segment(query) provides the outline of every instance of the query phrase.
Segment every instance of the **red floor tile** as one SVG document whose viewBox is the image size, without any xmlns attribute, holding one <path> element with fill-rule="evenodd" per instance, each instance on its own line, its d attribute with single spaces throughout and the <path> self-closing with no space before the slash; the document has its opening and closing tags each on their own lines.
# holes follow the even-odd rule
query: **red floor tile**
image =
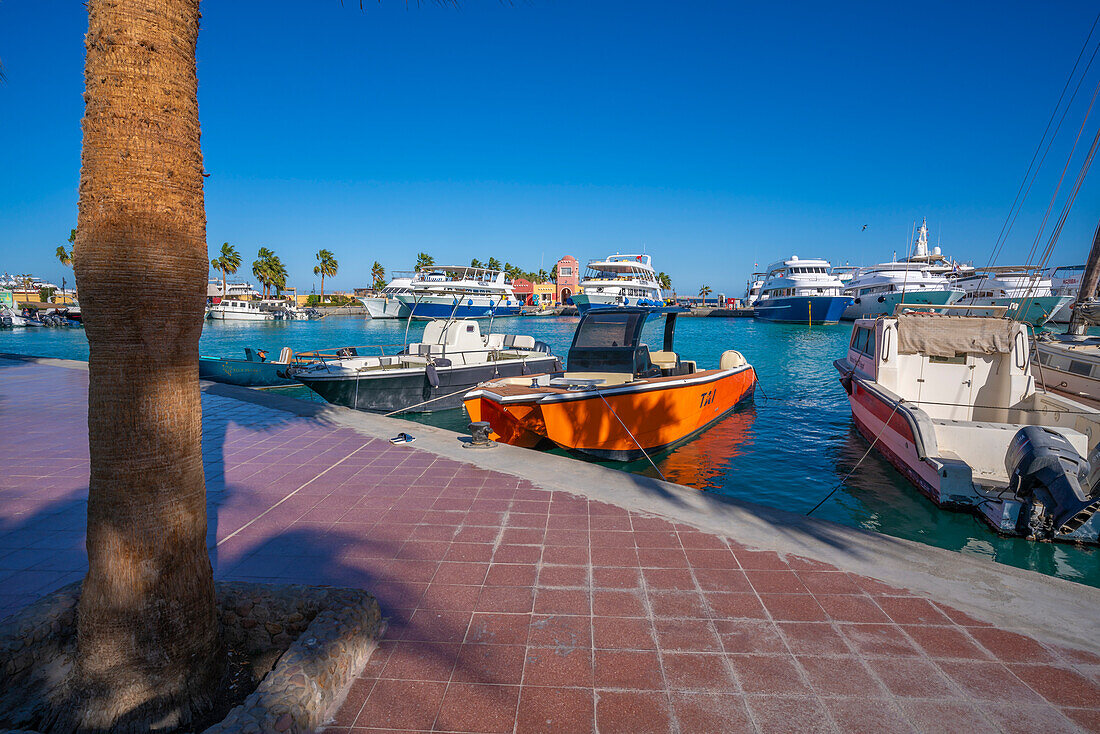
<svg viewBox="0 0 1100 734">
<path fill-rule="evenodd" d="M 869 596 L 816 594 L 815 598 L 824 610 L 828 617 L 836 621 L 867 623 L 890 623 L 890 619 Z"/>
<path fill-rule="evenodd" d="M 659 617 L 683 617 L 706 618 L 710 616 L 710 612 L 705 603 L 702 595 L 693 591 L 673 591 L 669 592 L 651 591 L 647 595 L 653 614 Z"/>
<path fill-rule="evenodd" d="M 661 657 L 665 676 L 669 689 L 693 692 L 727 692 L 737 690 L 737 685 L 729 670 L 723 655 L 716 653 L 688 653 L 662 652 Z"/>
<path fill-rule="evenodd" d="M 832 730 L 827 713 L 819 701 L 810 697 L 766 695 L 751 695 L 744 698 L 760 734 L 790 734 L 804 732 L 826 732 Z"/>
<path fill-rule="evenodd" d="M 395 646 L 386 663 L 380 672 L 379 677 L 385 679 L 394 679 L 447 682 L 450 678 L 459 654 L 459 645 L 451 643 L 433 643 L 399 642 Z"/>
<path fill-rule="evenodd" d="M 535 687 L 524 687 L 521 694 L 515 731 L 533 734 L 588 734 L 594 731 L 594 693 L 590 690 L 563 688 Z"/>
<path fill-rule="evenodd" d="M 827 618 L 824 611 L 811 594 L 778 594 L 766 593 L 759 595 L 765 607 L 774 619 L 786 621 L 826 621 Z"/>
<path fill-rule="evenodd" d="M 845 640 L 835 628 L 830 623 L 802 622 L 782 622 L 778 624 L 792 652 L 796 654 L 824 655 L 829 654 L 848 654 L 852 651 Z"/>
<path fill-rule="evenodd" d="M 872 671 L 893 695 L 903 697 L 928 698 L 949 698 L 959 696 L 957 690 L 939 670 L 929 661 L 919 658 L 870 658 L 865 661 Z"/>
<path fill-rule="evenodd" d="M 932 658 L 959 658 L 975 660 L 990 660 L 991 656 L 983 649 L 977 646 L 972 640 L 961 628 L 940 626 L 919 626 L 902 625 L 903 631 L 921 647 Z"/>
<path fill-rule="evenodd" d="M 912 733 L 914 730 L 896 703 L 890 699 L 858 698 L 823 698 L 821 701 L 841 731 L 847 734 L 890 734 Z"/>
<path fill-rule="evenodd" d="M 623 649 L 652 650 L 656 649 L 652 624 L 648 618 L 621 618 L 597 617 L 592 620 L 595 647 L 605 649 Z"/>
<path fill-rule="evenodd" d="M 432 726 L 447 687 L 446 683 L 398 680 L 379 680 L 372 690 L 356 721 L 378 727 L 388 727 L 398 729 L 429 730 Z"/>
<path fill-rule="evenodd" d="M 659 618 L 654 622 L 659 644 L 662 650 L 694 652 L 721 652 L 721 644 L 708 621 L 695 619 L 669 619 Z"/>
<path fill-rule="evenodd" d="M 777 625 L 767 620 L 744 619 L 742 620 L 716 620 L 715 626 L 724 649 L 728 653 L 787 653 L 788 649 Z"/>
<path fill-rule="evenodd" d="M 1043 665 L 1009 664 L 1009 670 L 1050 702 L 1059 706 L 1082 707 L 1100 707 L 1100 683 L 1091 680 L 1068 668 Z"/>
<path fill-rule="evenodd" d="M 640 591 L 625 591 L 595 590 L 592 595 L 592 612 L 593 616 L 639 617 L 647 614 Z"/>
<path fill-rule="evenodd" d="M 899 705 L 919 732 L 931 734 L 956 734 L 963 731 L 969 734 L 992 734 L 999 729 L 982 715 L 974 705 L 968 702 L 903 700 Z"/>
<path fill-rule="evenodd" d="M 538 575 L 538 586 L 543 587 L 587 587 L 589 583 L 588 575 L 589 569 L 585 566 L 559 566 L 543 565 Z"/>
<path fill-rule="evenodd" d="M 563 646 L 527 648 L 523 682 L 525 686 L 580 687 L 592 688 L 592 651 L 587 648 L 580 648 Z"/>
<path fill-rule="evenodd" d="M 691 733 L 722 732 L 728 734 L 748 734 L 755 731 L 748 715 L 743 696 L 726 694 L 722 695 L 699 693 L 673 692 L 672 697 L 672 705 L 674 714 L 680 725 L 680 731 L 686 734 Z"/>
<path fill-rule="evenodd" d="M 528 613 L 533 609 L 534 589 L 527 587 L 505 587 L 485 586 L 481 589 L 476 608 L 478 612 Z"/>
<path fill-rule="evenodd" d="M 990 628 L 969 628 L 969 632 L 982 646 L 1000 660 L 1006 662 L 1039 663 L 1052 663 L 1058 661 L 1054 654 L 1034 639 L 1014 632 L 988 627 Z"/>
<path fill-rule="evenodd" d="M 865 655 L 898 656 L 918 656 L 922 653 L 904 634 L 899 626 L 890 624 L 886 625 L 878 624 L 841 624 L 836 626 L 858 653 Z"/>
<path fill-rule="evenodd" d="M 532 617 L 528 614 L 515 614 L 478 612 L 473 614 L 465 642 L 476 644 L 525 644 L 528 636 Z"/>
<path fill-rule="evenodd" d="M 559 615 L 532 615 L 527 644 L 534 646 L 558 646 L 571 648 L 584 647 L 591 647 L 592 642 L 591 627 L 591 618 L 587 616 Z"/>
<path fill-rule="evenodd" d="M 659 658 L 655 651 L 595 650 L 594 680 L 596 688 L 664 690 L 664 682 L 661 675 Z"/>
<path fill-rule="evenodd" d="M 586 590 L 541 588 L 537 591 L 533 610 L 537 614 L 552 614 L 589 615 L 591 607 L 590 593 Z"/>
<path fill-rule="evenodd" d="M 821 696 L 843 696 L 874 697 L 885 696 L 886 692 L 858 658 L 850 656 L 831 656 L 825 657 L 817 656 L 799 655 L 797 659 L 815 691 Z"/>
<path fill-rule="evenodd" d="M 466 683 L 451 683 L 441 704 L 435 724 L 437 730 L 455 732 L 509 733 L 513 731 L 520 690 L 519 686 L 486 685 Z"/>
<path fill-rule="evenodd" d="M 746 655 L 737 654 L 727 656 L 732 664 L 736 677 L 745 693 L 777 695 L 809 695 L 813 692 L 803 678 L 794 658 L 789 655 Z"/>
<path fill-rule="evenodd" d="M 664 695 L 634 692 L 597 691 L 596 712 L 596 720 L 599 732 L 603 734 L 664 734 L 672 730 L 669 704 Z"/>
<path fill-rule="evenodd" d="M 491 684 L 516 685 L 521 684 L 527 647 L 523 645 L 476 644 L 467 644 L 462 646 L 454 666 L 452 681 Z"/>
</svg>

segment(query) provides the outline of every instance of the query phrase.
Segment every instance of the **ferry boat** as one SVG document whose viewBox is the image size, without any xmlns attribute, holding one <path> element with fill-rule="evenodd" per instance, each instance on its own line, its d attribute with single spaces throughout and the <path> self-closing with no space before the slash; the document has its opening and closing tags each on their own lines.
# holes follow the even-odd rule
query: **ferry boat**
<svg viewBox="0 0 1100 734">
<path fill-rule="evenodd" d="M 497 378 L 560 370 L 560 362 L 547 345 L 528 335 L 482 334 L 477 320 L 439 320 L 426 324 L 421 341 L 407 345 L 396 354 L 386 355 L 383 347 L 351 347 L 298 354 L 298 360 L 315 360 L 303 366 L 291 366 L 288 375 L 331 403 L 366 411 L 389 413 L 395 411 L 428 412 L 461 407 L 464 394 L 480 383 Z"/>
<path fill-rule="evenodd" d="M 418 319 L 454 318 L 458 319 L 515 316 L 521 313 L 522 302 L 514 293 L 510 282 L 503 271 L 465 266 L 428 266 L 418 269 L 409 283 L 408 292 L 396 294 L 396 298 L 409 309 L 408 316 Z"/>
<path fill-rule="evenodd" d="M 908 262 L 891 262 L 860 269 L 847 285 L 843 292 L 853 298 L 853 303 L 844 310 L 841 318 L 847 320 L 894 313 L 896 306 L 901 303 L 919 306 L 943 306 L 953 304 L 965 294 L 962 289 L 954 287 L 945 276 L 934 274 L 924 266 Z"/>
<path fill-rule="evenodd" d="M 966 291 L 957 305 L 970 307 L 963 315 L 976 316 L 998 315 L 998 311 L 987 307 L 1007 307 L 1006 317 L 1038 327 L 1047 322 L 1052 315 L 1074 300 L 1074 296 L 1054 294 L 1050 279 L 1044 277 L 1033 268 L 1021 267 L 992 267 L 980 269 L 976 274 L 956 279 L 956 285 Z"/>
<path fill-rule="evenodd" d="M 699 370 L 694 361 L 684 360 L 672 350 L 677 309 L 634 307 L 591 309 L 582 316 L 570 347 L 566 373 L 515 377 L 487 382 L 465 395 L 465 406 L 472 421 L 489 421 L 492 431 L 490 438 L 513 445 L 532 448 L 544 442 L 602 459 L 625 461 L 637 459 L 674 446 L 707 429 L 753 395 L 756 382 L 755 371 L 738 351 L 723 352 L 718 369 Z M 652 351 L 640 340 L 647 317 L 659 314 L 665 314 L 663 351 Z"/>
<path fill-rule="evenodd" d="M 1036 387 L 1029 358 L 1028 325 L 1005 318 L 952 316 L 928 312 L 856 320 L 846 358 L 834 362 L 849 398 L 854 424 L 874 448 L 937 506 L 974 511 L 1000 533 L 1046 540 L 1097 543 L 1100 535 L 1100 488 L 1095 483 L 1100 457 L 1100 410 Z"/>
<path fill-rule="evenodd" d="M 572 301 L 581 315 L 591 309 L 639 306 L 646 307 L 660 307 L 664 305 L 662 290 L 649 255 L 641 254 L 615 254 L 600 260 L 589 261 L 584 277 L 579 284 L 580 292 L 572 296 Z"/>
<path fill-rule="evenodd" d="M 808 324 L 836 324 L 845 310 L 853 302 L 852 298 L 842 294 L 843 284 L 836 276 L 830 274 L 830 264 L 824 259 L 800 260 L 796 255 L 787 260 L 776 262 L 769 267 L 760 297 L 754 305 L 754 317 L 765 321 Z"/>
<path fill-rule="evenodd" d="M 1052 291 L 1055 295 L 1077 297 L 1085 270 L 1084 264 L 1074 266 L 1059 266 L 1052 269 L 1048 276 L 1051 282 Z M 1061 324 L 1068 324 L 1071 318 L 1073 302 L 1071 301 L 1054 313 L 1048 321 Z"/>
<path fill-rule="evenodd" d="M 975 268 L 972 264 L 959 261 L 946 257 L 939 246 L 929 248 L 927 234 L 928 236 L 927 220 L 925 218 L 917 232 L 917 238 L 913 246 L 913 254 L 906 258 L 902 258 L 904 262 L 916 264 L 927 270 L 934 275 L 941 275 L 950 279 L 970 276 L 975 273 Z"/>
<path fill-rule="evenodd" d="M 376 295 L 359 298 L 371 319 L 406 319 L 410 314 L 410 308 L 396 297 L 401 294 L 410 292 L 410 287 L 414 274 L 413 272 L 394 272 L 395 277 Z"/>
</svg>

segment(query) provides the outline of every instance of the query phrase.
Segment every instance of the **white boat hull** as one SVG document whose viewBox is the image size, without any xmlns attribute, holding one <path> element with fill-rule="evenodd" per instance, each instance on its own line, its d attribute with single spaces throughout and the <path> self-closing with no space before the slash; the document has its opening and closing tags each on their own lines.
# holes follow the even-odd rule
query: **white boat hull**
<svg viewBox="0 0 1100 734">
<path fill-rule="evenodd" d="M 861 297 L 846 309 L 842 315 L 842 320 L 853 320 L 861 318 L 892 314 L 896 306 L 901 303 L 917 305 L 942 306 L 954 304 L 964 295 L 963 291 L 955 288 L 945 290 L 926 290 L 901 293 L 886 293 L 878 296 L 870 295 Z"/>
<path fill-rule="evenodd" d="M 210 318 L 215 320 L 236 321 L 271 321 L 275 320 L 275 316 L 271 313 L 259 312 L 237 312 L 212 309 L 209 314 Z"/>
<path fill-rule="evenodd" d="M 374 296 L 360 299 L 371 319 L 403 319 L 408 317 L 410 312 L 409 308 L 395 297 Z"/>
</svg>

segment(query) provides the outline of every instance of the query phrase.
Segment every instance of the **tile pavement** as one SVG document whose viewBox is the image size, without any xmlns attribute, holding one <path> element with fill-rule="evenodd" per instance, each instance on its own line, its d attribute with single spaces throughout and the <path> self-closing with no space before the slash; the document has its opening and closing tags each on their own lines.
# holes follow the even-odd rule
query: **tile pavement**
<svg viewBox="0 0 1100 734">
<path fill-rule="evenodd" d="M 334 734 L 392 731 L 505 732 L 1068 731 L 1100 731 L 1100 658 L 987 624 L 937 602 L 811 559 L 754 549 L 681 524 L 632 512 L 574 494 L 541 490 L 529 482 L 293 414 L 205 394 L 204 444 L 209 491 L 210 551 L 219 578 L 352 585 L 375 592 L 390 623 L 384 640 L 329 727 Z M 80 578 L 85 568 L 83 548 L 87 454 L 84 415 L 86 372 L 0 359 L 0 420 L 19 427 L 20 440 L 0 443 L 0 617 L 17 610 L 42 593 Z"/>
</svg>

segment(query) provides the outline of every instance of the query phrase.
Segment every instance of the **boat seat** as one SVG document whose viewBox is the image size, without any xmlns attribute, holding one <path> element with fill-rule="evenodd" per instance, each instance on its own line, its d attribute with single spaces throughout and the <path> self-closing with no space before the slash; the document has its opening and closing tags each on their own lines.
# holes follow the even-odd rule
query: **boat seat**
<svg viewBox="0 0 1100 734">
<path fill-rule="evenodd" d="M 518 349 L 533 350 L 535 346 L 535 341 L 533 337 L 528 335 L 517 335 L 514 339 L 513 346 Z"/>
<path fill-rule="evenodd" d="M 655 365 L 659 367 L 663 370 L 673 370 L 679 365 L 679 357 L 675 352 L 667 351 L 655 351 L 649 353 L 650 361 Z"/>
<path fill-rule="evenodd" d="M 633 375 L 627 373 L 595 372 L 566 372 L 563 376 L 568 379 L 589 380 L 603 380 L 601 386 L 609 386 L 629 383 L 633 381 Z"/>
<path fill-rule="evenodd" d="M 487 335 L 486 346 L 491 349 L 499 349 L 503 347 L 504 343 L 505 335 L 498 333 L 495 333 Z"/>
</svg>

